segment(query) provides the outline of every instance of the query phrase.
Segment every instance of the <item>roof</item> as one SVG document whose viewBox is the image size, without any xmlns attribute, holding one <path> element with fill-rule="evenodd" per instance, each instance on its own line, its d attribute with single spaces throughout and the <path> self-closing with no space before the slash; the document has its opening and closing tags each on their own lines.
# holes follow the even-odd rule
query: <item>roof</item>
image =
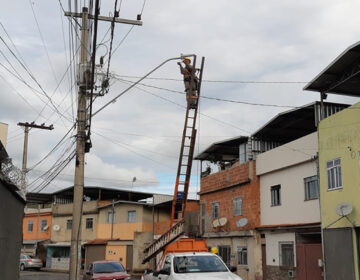
<svg viewBox="0 0 360 280">
<path fill-rule="evenodd" d="M 319 120 L 320 112 L 320 102 L 317 101 L 303 106 L 280 113 L 251 135 L 258 140 L 271 141 L 284 144 L 300 138 L 313 132 L 317 131 L 317 124 Z M 325 112 L 325 117 L 350 106 L 347 104 L 324 102 Z"/>
<path fill-rule="evenodd" d="M 320 222 L 315 222 L 311 223 L 306 223 L 288 224 L 269 225 L 265 225 L 257 227 L 256 229 L 261 230 L 275 230 L 294 229 L 298 229 L 315 228 L 320 227 Z"/>
<path fill-rule="evenodd" d="M 332 62 L 319 74 L 310 82 L 304 87 L 304 90 L 311 91 L 315 91 L 323 93 L 333 93 L 343 95 L 360 96 L 360 92 L 359 88 L 360 82 L 360 71 L 359 67 L 360 57 L 360 41 L 349 47 L 342 53 Z"/>
<path fill-rule="evenodd" d="M 239 158 L 239 145 L 247 142 L 249 137 L 247 136 L 239 136 L 237 137 L 236 137 L 214 143 L 202 152 L 195 157 L 195 159 L 200 160 L 218 160 L 228 161 L 235 160 Z"/>
<path fill-rule="evenodd" d="M 83 195 L 94 199 L 94 200 L 99 198 L 99 192 L 101 192 L 101 200 L 110 200 L 114 199 L 119 200 L 124 200 L 137 201 L 152 197 L 154 193 L 149 193 L 143 192 L 133 191 L 126 189 L 114 188 L 95 186 L 85 186 L 83 191 Z M 51 203 L 54 195 L 58 198 L 73 199 L 73 186 L 51 193 L 27 193 L 27 201 L 31 203 Z"/>
</svg>

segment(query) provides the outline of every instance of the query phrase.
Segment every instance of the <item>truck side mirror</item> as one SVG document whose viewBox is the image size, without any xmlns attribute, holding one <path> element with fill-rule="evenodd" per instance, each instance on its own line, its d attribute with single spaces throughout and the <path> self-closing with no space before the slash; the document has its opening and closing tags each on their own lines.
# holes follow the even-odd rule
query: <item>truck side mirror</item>
<svg viewBox="0 0 360 280">
<path fill-rule="evenodd" d="M 166 275 L 170 275 L 170 269 L 161 269 L 159 273 L 160 274 Z"/>
<path fill-rule="evenodd" d="M 229 265 L 228 267 L 231 272 L 236 272 L 237 271 L 237 267 L 235 266 L 233 266 Z"/>
</svg>

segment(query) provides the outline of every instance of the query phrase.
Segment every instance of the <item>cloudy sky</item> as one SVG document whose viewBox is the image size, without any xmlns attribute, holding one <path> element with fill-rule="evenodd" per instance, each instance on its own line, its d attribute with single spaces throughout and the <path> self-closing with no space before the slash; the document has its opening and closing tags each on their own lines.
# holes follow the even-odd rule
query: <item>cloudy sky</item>
<svg viewBox="0 0 360 280">
<path fill-rule="evenodd" d="M 360 3 L 354 0 L 339 1 L 327 0 L 278 1 L 274 0 L 225 0 L 172 1 L 158 0 L 119 0 L 120 18 L 133 19 L 142 12 L 143 27 L 115 24 L 112 58 L 110 62 L 111 86 L 108 94 L 95 100 L 94 112 L 129 86 L 127 81 L 135 81 L 165 60 L 182 54 L 193 53 L 206 58 L 201 95 L 258 104 L 281 105 L 285 107 L 248 105 L 201 98 L 196 154 L 214 142 L 241 135 L 249 135 L 278 113 L 294 106 L 300 106 L 319 99 L 318 94 L 301 90 L 304 86 L 346 48 L 360 39 L 358 11 Z M 70 131 L 75 119 L 76 105 L 75 71 L 77 59 L 79 29 L 76 22 L 64 16 L 63 10 L 81 11 L 84 1 L 13 0 L 2 6 L 0 33 L 0 122 L 9 124 L 7 149 L 16 166 L 21 167 L 23 144 L 23 129 L 17 126 L 18 121 L 54 124 L 55 130 L 31 130 L 29 138 L 28 173 L 29 190 L 49 192 L 72 186 L 74 163 L 70 163 L 50 184 L 44 184 L 51 179 L 50 171 L 64 162 L 74 149 L 74 131 Z M 85 175 L 87 185 L 98 185 L 162 193 L 173 193 L 186 105 L 180 73 L 176 62 L 170 62 L 153 74 L 143 85 L 131 90 L 94 117 L 92 123 L 92 150 L 86 157 Z M 97 57 L 104 56 L 107 62 L 110 44 L 110 22 L 100 22 L 99 27 Z M 192 194 L 199 190 L 199 163 L 195 161 L 191 185 Z M 101 15 L 112 16 L 114 9 L 114 1 L 101 0 Z M 329 101 L 353 103 L 357 100 L 331 95 Z"/>
</svg>

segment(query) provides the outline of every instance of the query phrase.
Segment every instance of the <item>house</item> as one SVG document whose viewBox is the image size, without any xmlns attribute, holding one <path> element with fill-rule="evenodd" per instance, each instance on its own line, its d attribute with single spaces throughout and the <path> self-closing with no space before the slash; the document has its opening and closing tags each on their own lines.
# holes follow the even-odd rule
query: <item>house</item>
<svg viewBox="0 0 360 280">
<path fill-rule="evenodd" d="M 349 280 L 360 279 L 359 272 L 359 236 L 360 218 L 359 214 L 360 204 L 358 198 L 360 194 L 359 188 L 360 179 L 359 174 L 359 158 L 360 142 L 359 138 L 360 132 L 358 123 L 360 107 L 359 103 L 319 122 L 319 163 L 320 185 L 321 217 L 321 223 L 323 242 L 325 276 L 327 280 L 345 279 Z M 320 92 L 321 100 L 326 99 L 328 94 L 334 94 L 359 97 L 360 74 L 358 68 L 360 57 L 360 41 L 349 47 L 333 61 L 303 89 Z"/>
<path fill-rule="evenodd" d="M 22 253 L 30 255 L 36 256 L 46 262 L 46 249 L 44 245 L 50 242 L 51 235 L 52 221 L 52 210 L 51 205 L 45 205 L 37 204 L 34 209 L 31 205 L 26 205 L 24 211 L 23 226 L 23 240 Z"/>
<path fill-rule="evenodd" d="M 164 228 L 169 225 L 172 196 L 100 187 L 84 187 L 84 194 L 81 237 L 83 266 L 87 266 L 91 261 L 104 259 L 113 260 L 121 260 L 124 266 L 133 271 L 142 271 L 145 267 L 141 264 L 143 248 L 153 240 L 155 231 L 161 233 Z M 30 239 L 37 236 L 40 241 L 47 233 L 50 237 L 50 242 L 45 243 L 46 253 L 46 267 L 53 269 L 64 270 L 69 269 L 73 203 L 73 188 L 71 187 L 51 194 L 39 193 L 27 193 L 28 202 L 34 205 L 51 205 L 51 209 L 42 208 L 28 209 L 24 221 L 24 230 L 31 226 L 33 231 L 23 235 Z M 47 215 L 51 215 L 45 231 L 36 235 L 34 231 L 35 219 L 42 220 Z"/>
<path fill-rule="evenodd" d="M 320 219 L 320 207 L 318 187 L 317 164 L 317 131 L 310 134 L 261 154 L 257 156 L 257 174 L 260 179 L 261 224 L 257 229 L 266 237 L 263 246 L 263 269 L 264 279 L 282 280 L 292 277 L 297 279 L 312 280 L 323 279 L 321 269 L 318 265 L 318 260 L 322 258 Z"/>
<path fill-rule="evenodd" d="M 242 136 L 215 143 L 196 157 L 200 161 L 208 163 L 202 174 L 200 196 L 200 223 L 202 235 L 207 241 L 207 245 L 218 247 L 220 256 L 228 263 L 237 266 L 237 273 L 245 279 L 288 279 L 295 276 L 298 269 L 301 277 L 303 271 L 297 268 L 296 258 L 302 255 L 296 255 L 296 246 L 303 250 L 310 248 L 310 244 L 316 244 L 316 253 L 321 249 L 320 220 L 319 203 L 313 192 L 316 185 L 317 124 L 320 119 L 321 102 L 315 102 L 310 104 L 279 114 L 250 136 Z M 347 105 L 332 103 L 324 103 L 326 116 L 333 114 L 347 107 Z M 317 265 L 321 255 L 315 257 L 317 273 L 322 274 Z M 288 256 L 289 263 L 281 263 L 284 255 Z M 310 185 L 308 192 L 305 196 L 306 184 Z M 218 164 L 218 171 L 214 171 L 214 164 Z M 305 249 L 301 246 L 307 244 Z M 315 264 L 311 261 L 310 266 Z"/>
<path fill-rule="evenodd" d="M 211 174 L 210 164 L 202 174 L 200 193 L 200 231 L 202 236 L 206 241 L 209 248 L 217 247 L 219 254 L 227 265 L 233 265 L 237 267 L 237 273 L 244 279 L 261 279 L 262 272 L 261 263 L 261 238 L 259 233 L 254 229 L 260 225 L 260 190 L 259 181 L 256 175 L 256 165 L 255 161 L 246 158 L 246 148 L 249 138 L 247 137 L 239 137 L 215 143 L 197 156 L 196 159 L 201 160 L 203 166 L 203 161 L 211 162 L 215 162 L 219 164 L 219 170 Z"/>
<path fill-rule="evenodd" d="M 360 116 L 360 102 L 347 109 L 321 121 L 319 127 L 319 164 L 322 226 L 324 245 L 326 275 L 328 280 L 339 279 L 340 275 L 346 275 L 346 279 L 359 279 L 359 268 L 360 210 L 360 176 L 359 172 L 360 168 L 360 126 L 356 121 Z"/>
<path fill-rule="evenodd" d="M 15 280 L 19 279 L 20 254 L 22 242 L 22 222 L 24 211 L 25 200 L 15 182 L 10 179 L 7 172 L 10 168 L 14 168 L 9 161 L 7 153 L 2 143 L 3 140 L 0 140 L 0 195 L 1 199 L 0 210 L 0 253 L 0 261 L 1 279 L 8 280 Z"/>
</svg>

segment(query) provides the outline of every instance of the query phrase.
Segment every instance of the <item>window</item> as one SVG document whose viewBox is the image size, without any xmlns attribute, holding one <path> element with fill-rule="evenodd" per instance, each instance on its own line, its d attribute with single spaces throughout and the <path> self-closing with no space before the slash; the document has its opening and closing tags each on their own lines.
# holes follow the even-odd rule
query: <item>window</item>
<svg viewBox="0 0 360 280">
<path fill-rule="evenodd" d="M 293 242 L 279 242 L 280 262 L 280 266 L 293 267 L 294 267 L 294 247 Z"/>
<path fill-rule="evenodd" d="M 115 218 L 115 213 L 112 212 L 114 211 L 108 211 L 107 216 L 107 222 L 108 224 L 112 224 L 114 222 Z"/>
<path fill-rule="evenodd" d="M 319 198 L 318 178 L 317 176 L 311 176 L 313 177 L 308 177 L 304 179 L 305 189 L 305 200 L 310 200 Z"/>
<path fill-rule="evenodd" d="M 218 246 L 219 256 L 221 257 L 225 264 L 230 265 L 231 254 L 231 250 L 230 246 Z"/>
<path fill-rule="evenodd" d="M 342 184 L 341 167 L 341 159 L 339 158 L 327 162 L 327 172 L 328 186 L 328 190 L 339 189 L 337 188 L 342 188 Z"/>
<path fill-rule="evenodd" d="M 246 153 L 247 143 L 242 143 L 244 144 L 240 144 L 239 149 L 239 160 L 240 164 L 245 163 L 247 159 L 246 157 Z"/>
<path fill-rule="evenodd" d="M 67 225 L 66 226 L 67 230 L 71 230 L 72 228 L 72 219 L 68 219 L 67 221 Z"/>
<path fill-rule="evenodd" d="M 45 219 L 46 220 L 41 220 L 41 232 L 45 232 L 47 229 L 47 220 Z"/>
<path fill-rule="evenodd" d="M 271 204 L 272 206 L 276 206 L 281 205 L 281 192 L 280 194 L 281 189 L 281 185 L 271 186 Z"/>
<path fill-rule="evenodd" d="M 202 208 L 200 208 L 201 214 L 201 234 L 204 234 L 205 232 L 205 203 L 201 203 L 200 207 Z"/>
<path fill-rule="evenodd" d="M 93 218 L 86 218 L 86 229 L 93 229 Z"/>
<path fill-rule="evenodd" d="M 27 232 L 33 232 L 33 220 L 28 220 L 27 228 Z"/>
<path fill-rule="evenodd" d="M 220 211 L 219 206 L 219 202 L 215 202 L 213 203 L 212 204 L 212 215 L 213 219 L 215 219 L 219 218 L 220 214 L 219 211 Z"/>
<path fill-rule="evenodd" d="M 233 199 L 233 208 L 234 216 L 238 216 L 242 215 L 242 199 L 241 197 L 237 197 Z"/>
<path fill-rule="evenodd" d="M 238 251 L 237 249 L 238 255 L 238 264 L 241 265 L 246 265 L 248 264 L 247 259 L 247 247 L 238 247 Z"/>
<path fill-rule="evenodd" d="M 131 223 L 135 223 L 136 221 L 136 211 L 134 210 L 130 210 L 132 211 L 128 211 L 128 222 Z"/>
<path fill-rule="evenodd" d="M 171 258 L 170 256 L 166 256 L 165 260 L 164 261 L 163 267 L 162 268 L 163 270 L 167 270 L 170 271 L 171 267 Z"/>
</svg>

